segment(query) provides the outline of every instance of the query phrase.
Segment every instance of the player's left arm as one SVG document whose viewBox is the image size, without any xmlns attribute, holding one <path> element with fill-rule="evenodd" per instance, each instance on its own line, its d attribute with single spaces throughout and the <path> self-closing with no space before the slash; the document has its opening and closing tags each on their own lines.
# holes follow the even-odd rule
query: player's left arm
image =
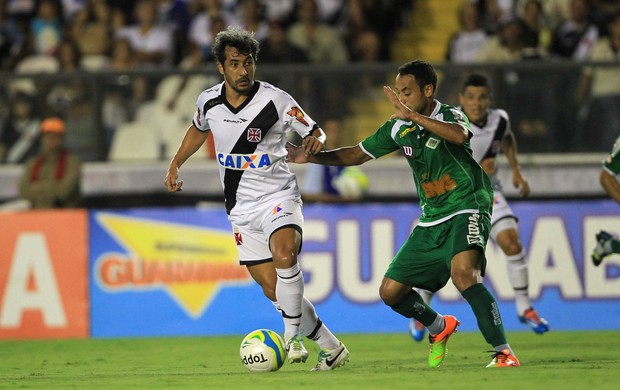
<svg viewBox="0 0 620 390">
<path fill-rule="evenodd" d="M 602 168 L 600 176 L 600 182 L 602 186 L 610 197 L 620 204 L 620 184 L 617 179 L 615 175 L 614 175 Z"/>
<path fill-rule="evenodd" d="M 396 110 L 396 114 L 392 115 L 391 119 L 396 118 L 413 121 L 422 127 L 449 142 L 462 145 L 469 140 L 470 133 L 466 126 L 457 122 L 446 122 L 434 119 L 418 113 L 412 110 L 400 102 L 395 92 L 388 86 L 384 86 L 384 93 L 392 103 Z"/>
<path fill-rule="evenodd" d="M 507 132 L 502 139 L 502 151 L 507 158 L 512 172 L 512 182 L 514 187 L 518 189 L 520 196 L 527 197 L 530 192 L 529 183 L 523 175 L 518 161 L 516 140 L 512 132 Z"/>
</svg>

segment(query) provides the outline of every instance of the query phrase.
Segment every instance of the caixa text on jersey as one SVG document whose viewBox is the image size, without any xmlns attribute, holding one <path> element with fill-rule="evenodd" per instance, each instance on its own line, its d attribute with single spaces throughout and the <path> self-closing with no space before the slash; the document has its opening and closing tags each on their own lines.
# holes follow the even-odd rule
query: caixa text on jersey
<svg viewBox="0 0 620 390">
<path fill-rule="evenodd" d="M 276 157 L 266 153 L 256 154 L 230 154 L 218 153 L 217 158 L 219 164 L 225 168 L 230 169 L 242 170 L 251 169 L 256 169 L 270 166 Z"/>
</svg>

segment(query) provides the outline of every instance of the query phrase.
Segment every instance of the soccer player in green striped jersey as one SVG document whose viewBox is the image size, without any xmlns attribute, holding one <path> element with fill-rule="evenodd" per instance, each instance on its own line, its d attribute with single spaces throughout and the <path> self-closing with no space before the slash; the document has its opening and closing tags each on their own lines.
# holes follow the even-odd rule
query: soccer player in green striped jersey
<svg viewBox="0 0 620 390">
<path fill-rule="evenodd" d="M 486 266 L 485 249 L 490 230 L 493 190 L 489 178 L 473 157 L 468 141 L 472 135 L 467 117 L 454 107 L 440 103 L 434 97 L 438 78 L 432 65 L 425 61 L 416 60 L 400 66 L 395 82 L 395 90 L 384 86 L 384 92 L 396 109 L 396 113 L 375 132 L 357 145 L 308 155 L 300 148 L 288 145 L 289 162 L 347 166 L 360 164 L 400 150 L 412 170 L 422 212 L 419 223 L 395 256 L 384 276 L 379 293 L 382 300 L 396 312 L 408 318 L 415 318 L 429 330 L 430 349 L 429 367 L 438 367 L 446 357 L 448 339 L 461 323 L 453 316 L 439 314 L 426 304 L 413 287 L 422 288 L 434 292 L 442 288 L 450 278 L 472 308 L 484 338 L 494 348 L 493 359 L 486 367 L 502 367 L 519 366 L 519 362 L 507 342 L 496 300 L 481 282 Z"/>
</svg>

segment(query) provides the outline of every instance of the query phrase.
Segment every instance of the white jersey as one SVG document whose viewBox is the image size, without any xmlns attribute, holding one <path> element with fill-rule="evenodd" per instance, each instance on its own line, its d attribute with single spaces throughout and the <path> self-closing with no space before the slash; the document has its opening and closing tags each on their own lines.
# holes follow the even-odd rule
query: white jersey
<svg viewBox="0 0 620 390">
<path fill-rule="evenodd" d="M 193 118 L 193 125 L 201 131 L 211 131 L 214 141 L 221 182 L 224 190 L 225 204 L 228 214 L 246 214 L 254 211 L 257 202 L 267 202 L 277 199 L 301 199 L 295 175 L 289 169 L 286 159 L 287 153 L 286 149 L 287 133 L 292 130 L 304 139 L 317 125 L 301 108 L 289 94 L 265 82 L 256 80 L 248 97 L 243 104 L 236 108 L 232 107 L 225 98 L 225 86 L 223 82 L 202 92 L 197 99 L 197 111 Z"/>
<path fill-rule="evenodd" d="M 482 128 L 470 121 L 471 129 L 473 136 L 470 141 L 474 159 L 479 163 L 488 158 L 495 158 L 501 151 L 501 142 L 504 137 L 511 133 L 511 129 L 508 115 L 505 110 L 499 109 L 488 109 L 486 122 Z M 495 190 L 502 190 L 496 174 L 490 175 Z"/>
<path fill-rule="evenodd" d="M 486 122 L 482 128 L 470 121 L 471 130 L 473 134 L 470 143 L 475 160 L 479 163 L 488 158 L 495 158 L 501 151 L 501 142 L 504 137 L 511 133 L 510 121 L 507 112 L 501 109 L 488 109 Z M 491 223 L 493 227 L 491 235 L 494 241 L 497 233 L 505 228 L 511 228 L 515 225 L 505 225 L 496 229 L 497 222 L 504 220 L 508 218 L 518 221 L 518 218 L 514 214 L 501 191 L 501 185 L 496 173 L 490 176 L 494 189 L 494 202 Z"/>
</svg>

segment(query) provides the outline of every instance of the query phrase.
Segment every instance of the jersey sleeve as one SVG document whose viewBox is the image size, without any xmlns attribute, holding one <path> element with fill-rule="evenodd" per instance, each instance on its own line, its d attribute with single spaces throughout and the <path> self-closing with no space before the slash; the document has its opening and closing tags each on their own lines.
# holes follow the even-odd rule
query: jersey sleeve
<svg viewBox="0 0 620 390">
<path fill-rule="evenodd" d="M 610 173 L 614 175 L 620 174 L 620 137 L 618 137 L 615 142 L 611 153 L 603 162 L 603 168 Z"/>
<path fill-rule="evenodd" d="M 443 122 L 455 123 L 459 124 L 465 128 L 469 134 L 470 139 L 473 135 L 471 129 L 469 120 L 465 114 L 462 111 L 455 107 L 448 106 L 448 107 L 443 114 Z"/>
<path fill-rule="evenodd" d="M 296 132 L 300 137 L 304 138 L 309 135 L 311 131 L 319 125 L 315 122 L 311 117 L 305 113 L 301 107 L 291 96 L 284 92 L 282 98 L 284 103 L 282 120 L 283 120 L 287 128 L 289 128 Z"/>
<path fill-rule="evenodd" d="M 505 120 L 506 124 L 503 137 L 505 137 L 511 134 L 512 134 L 511 125 L 511 124 L 508 113 L 504 110 L 502 109 L 500 109 L 498 110 L 501 117 Z"/>
<path fill-rule="evenodd" d="M 204 92 L 198 96 L 196 104 L 196 112 L 195 112 L 192 120 L 193 124 L 198 130 L 203 131 L 209 131 L 210 127 L 206 118 L 206 111 L 205 107 L 207 98 Z"/>
<path fill-rule="evenodd" d="M 390 120 L 378 128 L 376 132 L 359 143 L 360 147 L 368 154 L 375 159 L 400 149 L 400 146 L 396 143 L 392 137 L 392 129 L 395 124 L 395 120 Z"/>
</svg>

